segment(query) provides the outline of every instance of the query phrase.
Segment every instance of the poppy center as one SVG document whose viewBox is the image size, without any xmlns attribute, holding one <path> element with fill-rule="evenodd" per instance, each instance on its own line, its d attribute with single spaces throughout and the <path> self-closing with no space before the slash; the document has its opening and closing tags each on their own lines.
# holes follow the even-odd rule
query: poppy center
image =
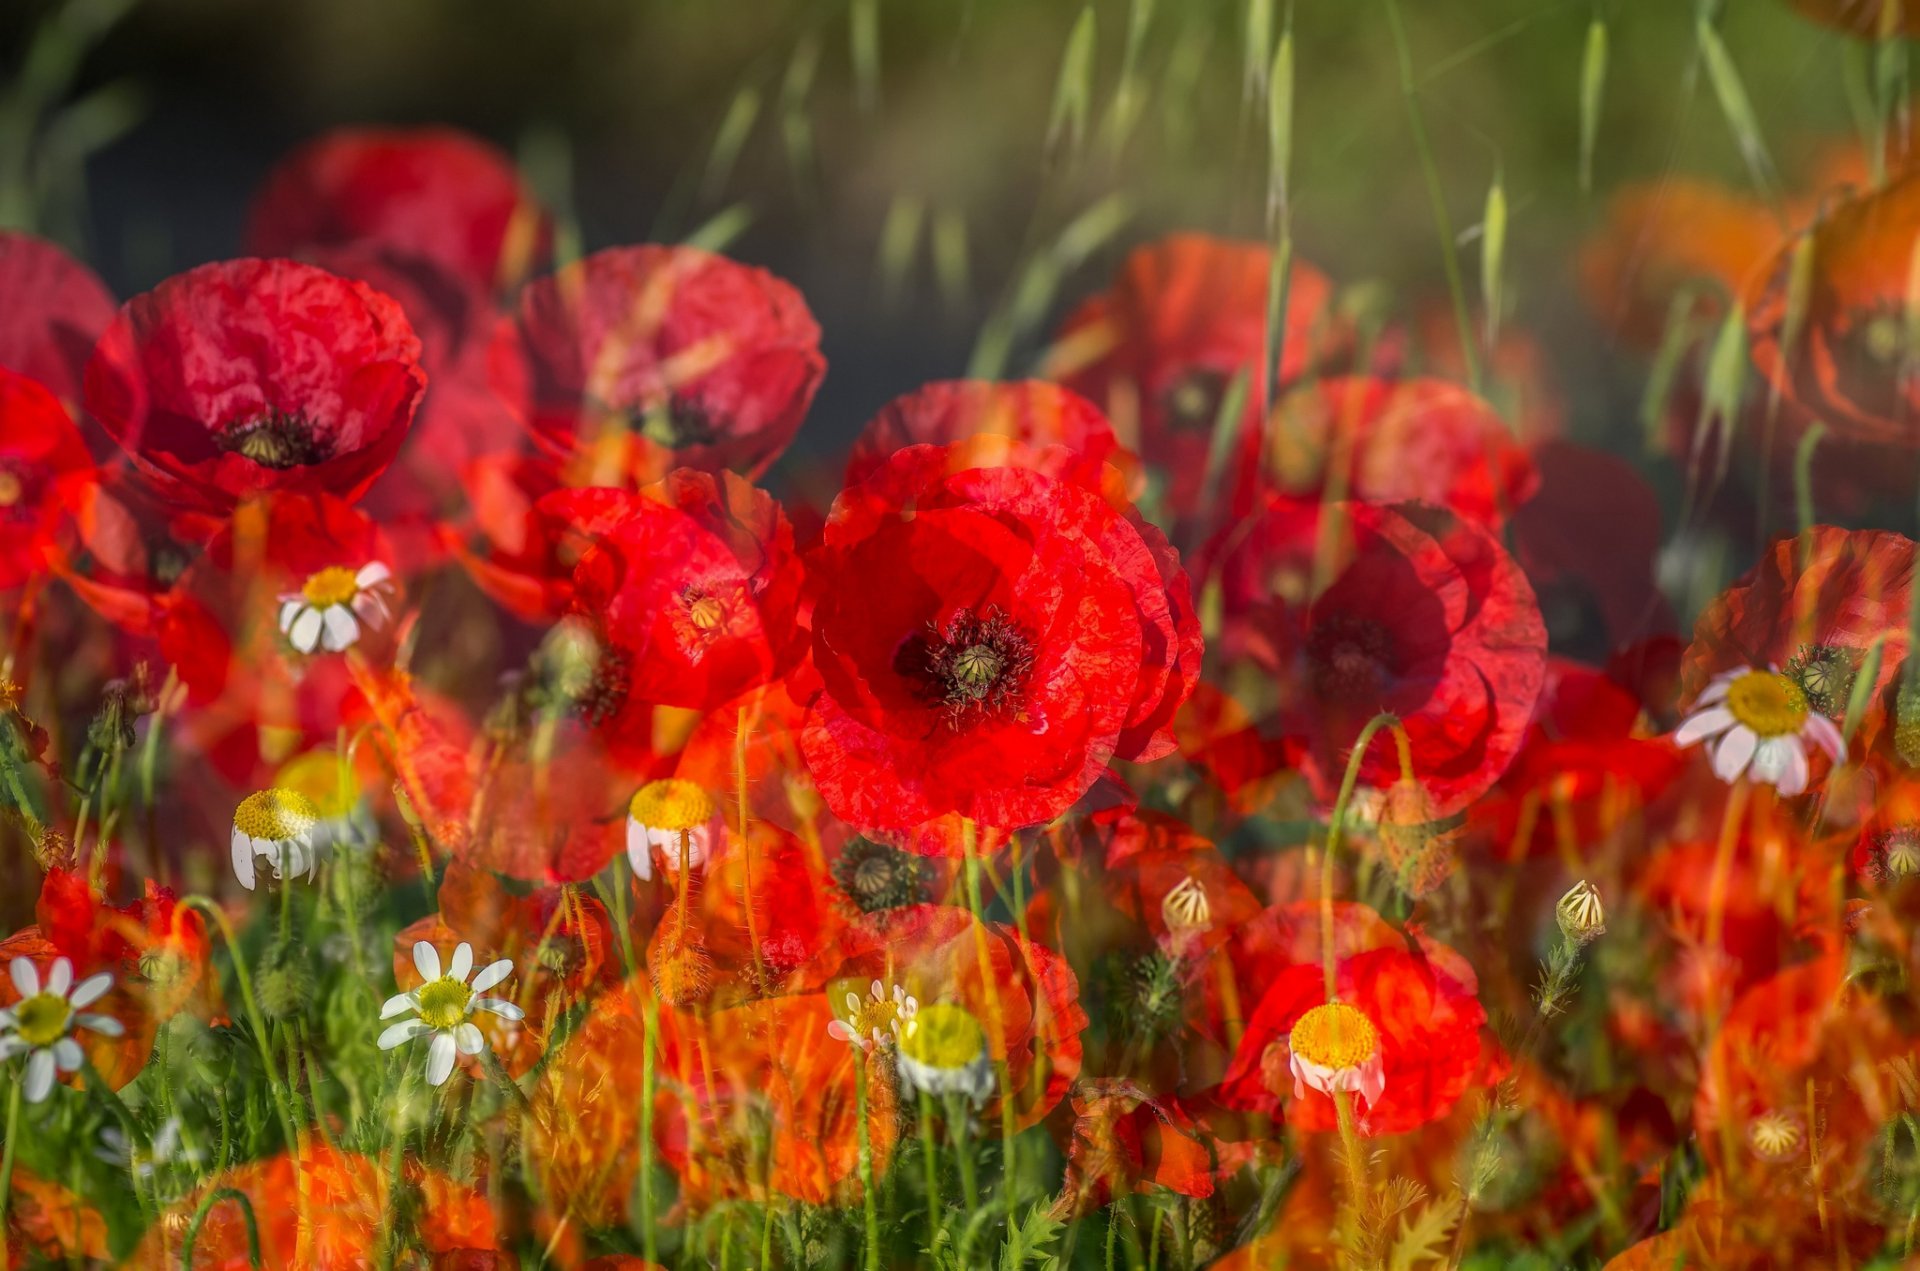
<svg viewBox="0 0 1920 1271">
<path fill-rule="evenodd" d="M 1335 1002 L 1312 1008 L 1296 1022 L 1289 1036 L 1289 1047 L 1294 1055 L 1316 1066 L 1335 1071 L 1358 1067 L 1374 1057 L 1378 1050 L 1378 1035 L 1372 1023 L 1365 1014 L 1351 1005 Z"/>
<path fill-rule="evenodd" d="M 354 598 L 359 590 L 355 571 L 343 566 L 329 566 L 311 575 L 302 586 L 302 594 L 311 605 L 322 608 L 346 604 Z"/>
<path fill-rule="evenodd" d="M 1785 1157 L 1797 1148 L 1801 1140 L 1801 1128 L 1798 1119 L 1790 1114 L 1774 1111 L 1757 1116 L 1749 1126 L 1749 1139 L 1755 1152 L 1764 1159 L 1775 1160 Z"/>
<path fill-rule="evenodd" d="M 651 829 L 675 832 L 694 829 L 706 824 L 716 814 L 712 797 L 697 783 L 683 778 L 665 778 L 646 783 L 630 800 L 629 815 L 636 822 Z"/>
<path fill-rule="evenodd" d="M 217 439 L 221 448 L 240 455 L 263 467 L 280 470 L 316 464 L 326 457 L 326 450 L 304 416 L 270 409 L 266 414 L 227 430 Z"/>
<path fill-rule="evenodd" d="M 1731 684 L 1726 700 L 1727 708 L 1737 721 L 1762 738 L 1797 733 L 1809 715 L 1809 704 L 1806 694 L 1790 677 L 1779 673 L 1755 670 L 1742 675 Z"/>
<path fill-rule="evenodd" d="M 473 995 L 471 989 L 463 982 L 450 976 L 444 976 L 423 986 L 418 992 L 418 1014 L 423 1021 L 435 1030 L 449 1030 L 460 1024 L 465 1018 Z"/>
<path fill-rule="evenodd" d="M 966 608 L 956 613 L 943 628 L 936 628 L 917 643 L 922 651 L 919 675 L 933 696 L 945 705 L 956 724 L 974 712 L 996 713 L 1017 705 L 1032 670 L 1034 658 L 1033 643 L 1021 628 L 995 608 L 980 616 Z"/>
<path fill-rule="evenodd" d="M 714 444 L 720 437 L 720 432 L 705 409 L 697 404 L 674 396 L 665 406 L 647 411 L 640 422 L 639 433 L 669 450 Z"/>
<path fill-rule="evenodd" d="M 1920 827 L 1902 826 L 1883 832 L 1877 844 L 1880 865 L 1889 877 L 1904 878 L 1920 873 Z"/>
<path fill-rule="evenodd" d="M 1812 709 L 1831 717 L 1844 713 L 1863 657 L 1858 651 L 1844 647 L 1827 645 L 1803 645 L 1787 664 L 1784 672 L 1800 689 Z"/>
<path fill-rule="evenodd" d="M 833 875 L 842 890 L 861 912 L 869 913 L 921 903 L 929 899 L 928 872 L 920 858 L 911 853 L 864 838 L 857 838 L 847 846 L 833 866 Z"/>
<path fill-rule="evenodd" d="M 1182 376 L 1166 390 L 1163 400 L 1169 426 L 1178 431 L 1210 432 L 1215 425 L 1229 378 L 1215 370 L 1196 369 Z"/>
<path fill-rule="evenodd" d="M 723 602 L 716 596 L 695 591 L 681 598 L 686 604 L 689 621 L 696 630 L 709 634 L 717 630 L 725 621 L 725 608 Z"/>
<path fill-rule="evenodd" d="M 1211 906 L 1204 886 L 1197 878 L 1189 876 L 1168 892 L 1162 902 L 1162 916 L 1170 931 L 1181 933 L 1203 931 L 1211 925 Z"/>
<path fill-rule="evenodd" d="M 1316 623 L 1309 637 L 1307 652 L 1313 684 L 1321 699 L 1348 702 L 1376 701 L 1391 678 L 1391 668 L 1396 649 L 1391 635 L 1380 622 L 1339 612 Z"/>
<path fill-rule="evenodd" d="M 960 1069 L 976 1062 L 985 1054 L 987 1047 L 986 1035 L 978 1020 L 964 1008 L 950 1003 L 938 1003 L 921 1008 L 916 1014 L 913 1027 L 901 1043 L 901 1052 L 909 1058 L 931 1068 L 942 1069 Z"/>
<path fill-rule="evenodd" d="M 294 790 L 282 788 L 271 788 L 248 795 L 234 812 L 234 826 L 251 838 L 285 842 L 310 832 L 319 819 L 317 810 L 310 799 Z"/>
<path fill-rule="evenodd" d="M 17 1035 L 33 1047 L 48 1047 L 65 1035 L 72 1008 L 62 995 L 44 992 L 26 999 L 14 1009 Z"/>
</svg>

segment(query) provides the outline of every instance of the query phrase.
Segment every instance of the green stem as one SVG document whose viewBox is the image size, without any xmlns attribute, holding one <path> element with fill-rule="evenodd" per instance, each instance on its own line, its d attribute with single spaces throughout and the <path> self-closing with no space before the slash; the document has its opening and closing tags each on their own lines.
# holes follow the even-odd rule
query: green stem
<svg viewBox="0 0 1920 1271">
<path fill-rule="evenodd" d="M 638 1170 L 640 1185 L 640 1211 L 644 1255 L 649 1262 L 657 1262 L 657 1241 L 653 1187 L 653 1120 L 656 1078 L 656 1052 L 658 1021 L 658 1009 L 652 985 L 649 981 L 643 988 L 643 1007 L 645 1038 L 643 1058 Z"/>
<path fill-rule="evenodd" d="M 257 1269 L 263 1266 L 257 1221 L 249 1198 L 238 1189 L 227 1187 L 213 1190 L 201 1201 L 186 1231 L 182 1253 L 182 1267 L 193 1267 L 193 1257 L 200 1231 L 213 1206 L 223 1200 L 231 1200 L 240 1206 L 247 1232 L 249 1265 Z"/>
<path fill-rule="evenodd" d="M 232 927 L 224 913 L 210 898 L 200 895 L 191 895 L 180 900 L 180 907 L 199 910 L 217 925 L 228 948 L 250 1027 L 269 1083 L 269 1089 L 282 1122 L 288 1150 L 299 1169 L 298 1133 L 286 1094 L 278 1080 L 268 1038 L 268 1030 L 261 1014 L 244 958 Z"/>
<path fill-rule="evenodd" d="M 1326 994 L 1329 1001 L 1333 1000 L 1336 988 L 1335 946 L 1332 913 L 1332 876 L 1333 862 L 1343 835 L 1346 816 L 1364 759 L 1374 737 L 1383 728 L 1398 727 L 1398 717 L 1383 711 L 1369 720 L 1356 739 L 1330 817 L 1322 861 L 1321 902 L 1322 949 Z M 1403 770 L 1410 766 L 1410 756 L 1403 740 L 1401 749 Z"/>
<path fill-rule="evenodd" d="M 382 1267 L 390 1269 L 394 1264 L 399 1243 L 399 1201 L 401 1190 L 404 1148 L 411 1111 L 408 1099 L 412 1084 L 413 1067 L 403 1061 L 400 1065 L 391 1114 L 387 1159 L 386 1237 L 382 1249 Z"/>
<path fill-rule="evenodd" d="M 937 1230 L 944 1215 L 944 1207 L 940 1201 L 935 1140 L 933 1130 L 934 1111 L 931 1097 L 926 1091 L 919 1091 L 919 1122 L 928 1209 L 929 1234 Z"/>
<path fill-rule="evenodd" d="M 11 1182 L 18 1137 L 16 1132 L 22 1100 L 22 1081 L 16 1073 L 10 1083 L 5 1122 L 4 1147 L 0 1154 L 0 1267 L 11 1267 L 7 1222 L 11 1191 Z"/>
<path fill-rule="evenodd" d="M 853 1051 L 856 1076 L 856 1130 L 859 1136 L 858 1153 L 858 1168 L 862 1186 L 864 1219 L 863 1264 L 867 1271 L 879 1271 L 880 1248 L 871 1141 L 871 1129 L 868 1123 L 868 1087 L 866 1052 L 857 1046 Z"/>
</svg>

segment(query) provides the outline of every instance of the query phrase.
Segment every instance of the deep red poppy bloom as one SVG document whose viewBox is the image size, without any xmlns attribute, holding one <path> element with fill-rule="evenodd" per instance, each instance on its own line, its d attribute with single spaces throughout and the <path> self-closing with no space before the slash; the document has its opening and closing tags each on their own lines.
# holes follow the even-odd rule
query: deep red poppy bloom
<svg viewBox="0 0 1920 1271">
<path fill-rule="evenodd" d="M 231 1188 L 246 1197 L 257 1224 L 261 1266 L 371 1266 L 390 1229 L 390 1177 L 386 1164 L 307 1138 L 293 1152 L 244 1163 L 212 1177 L 151 1226 L 124 1265 L 154 1271 L 181 1266 L 186 1228 L 208 1193 Z M 403 1165 L 405 1186 L 419 1189 L 417 1223 L 410 1229 L 430 1256 L 495 1247 L 497 1227 L 494 1213 L 483 1193 L 410 1159 Z M 238 1271 L 251 1267 L 246 1219 L 240 1206 L 229 1199 L 210 1204 L 195 1247 L 193 1266 Z"/>
<path fill-rule="evenodd" d="M 678 466 L 759 475 L 794 437 L 824 372 L 819 330 L 797 289 L 765 272 L 695 248 L 645 245 L 603 250 L 527 286 L 512 317 L 502 320 L 492 348 L 492 385 L 552 457 L 567 467 L 569 485 L 624 485 L 654 481 Z"/>
<path fill-rule="evenodd" d="M 1920 174 L 1908 174 L 1879 189 L 1839 202 L 1804 234 L 1785 243 L 1749 287 L 1747 315 L 1753 364 L 1784 400 L 1823 422 L 1838 438 L 1912 448 L 1920 447 L 1920 386 L 1907 362 L 1906 328 L 1913 243 L 1920 230 Z M 1801 313 L 1792 315 L 1795 261 L 1810 250 L 1812 262 Z M 1798 333 L 1793 347 L 1783 342 Z"/>
<path fill-rule="evenodd" d="M 1538 483 L 1529 454 L 1489 404 L 1458 385 L 1431 378 L 1393 380 L 1372 376 L 1325 378 L 1289 392 L 1277 404 L 1265 478 L 1281 493 L 1297 497 L 1347 498 L 1376 503 L 1419 501 L 1444 507 L 1464 518 L 1496 529 L 1531 497 Z"/>
<path fill-rule="evenodd" d="M 802 576 L 790 526 L 774 498 L 733 473 L 712 474 L 683 468 L 625 501 L 625 514 L 609 520 L 578 561 L 572 582 L 573 608 L 596 628 L 617 667 L 621 688 L 630 701 L 706 710 L 785 673 L 801 655 L 805 633 L 797 622 Z"/>
<path fill-rule="evenodd" d="M 480 139 L 449 127 L 412 129 L 343 128 L 323 135 L 291 152 L 268 176 L 253 202 L 246 234 L 250 252 L 264 256 L 295 256 L 312 249 L 367 242 L 430 259 L 484 294 L 507 288 L 525 276 L 546 254 L 551 231 L 547 216 L 504 153 Z"/>
<path fill-rule="evenodd" d="M 0 367 L 0 592 L 42 575 L 47 565 L 47 550 L 65 515 L 77 511 L 94 476 L 93 461 L 61 402 L 36 380 Z"/>
<path fill-rule="evenodd" d="M 1480 1031 L 1487 1017 L 1477 998 L 1477 980 L 1464 960 L 1442 946 L 1427 944 L 1419 953 L 1403 948 L 1381 948 L 1339 959 L 1334 1000 L 1366 1017 L 1373 1047 L 1354 1064 L 1378 1060 L 1383 1083 L 1376 1098 L 1354 1095 L 1359 1129 L 1366 1136 L 1401 1134 L 1445 1116 L 1465 1092 L 1498 1076 L 1497 1065 L 1488 1064 Z M 1320 1087 L 1296 1085 L 1291 1069 L 1301 1061 L 1326 1066 L 1329 1056 L 1309 1051 L 1295 1028 L 1308 1013 L 1328 1002 L 1323 968 L 1317 960 L 1291 965 L 1277 974 L 1255 1008 L 1219 1094 L 1225 1104 L 1275 1115 L 1283 1109 L 1288 1122 L 1303 1131 L 1328 1132 L 1338 1128 L 1334 1099 Z"/>
<path fill-rule="evenodd" d="M 1004 438 L 982 437 L 944 447 L 911 446 L 836 502 L 810 573 L 816 574 L 813 657 L 822 684 L 802 739 L 808 766 L 835 815 L 861 828 L 905 828 L 952 813 L 999 829 L 1038 823 L 1061 813 L 1087 790 L 1112 758 L 1155 758 L 1173 748 L 1168 723 L 1196 680 L 1201 640 L 1183 569 L 1158 533 L 1104 499 L 1085 461 L 1058 447 L 1037 453 Z"/>
<path fill-rule="evenodd" d="M 63 402 L 71 405 L 79 403 L 84 370 L 94 345 L 114 316 L 118 303 L 91 270 L 50 242 L 19 232 L 0 231 L 0 293 L 9 297 L 6 312 L 0 316 L 0 365 L 38 381 Z"/>
<path fill-rule="evenodd" d="M 1130 1082 L 1114 1080 L 1091 1080 L 1076 1088 L 1071 1099 L 1075 1120 L 1064 1148 L 1066 1159 L 1064 1185 L 1050 1215 L 1062 1221 L 1084 1214 L 1128 1193 L 1152 1193 L 1161 1189 L 1193 1198 L 1213 1195 L 1212 1161 L 1200 1131 L 1177 1107 L 1155 1099 Z"/>
<path fill-rule="evenodd" d="M 56 867 L 47 872 L 36 907 L 37 927 L 47 940 L 74 963 L 78 979 L 97 970 L 110 970 L 128 990 L 143 998 L 148 1012 L 156 1021 L 164 1021 L 183 1008 L 191 1008 L 201 1018 L 216 1023 L 222 1016 L 220 990 L 211 968 L 211 947 L 204 917 L 197 911 L 181 907 L 173 891 L 145 880 L 141 897 L 123 905 L 112 904 L 90 886 L 79 872 Z"/>
<path fill-rule="evenodd" d="M 1181 233 L 1133 250 L 1110 290 L 1086 301 L 1062 324 L 1049 374 L 1105 408 L 1122 442 L 1168 476 L 1170 506 L 1185 515 L 1196 512 L 1217 421 L 1231 383 L 1242 375 L 1247 393 L 1237 453 L 1228 459 L 1228 471 L 1249 477 L 1257 471 L 1267 431 L 1262 422 L 1271 259 L 1267 246 Z M 1346 345 L 1346 324 L 1331 312 L 1333 286 L 1321 272 L 1296 257 L 1292 263 L 1278 371 L 1282 386 Z"/>
<path fill-rule="evenodd" d="M 162 503 L 130 470 L 122 466 L 98 470 L 97 480 L 80 486 L 74 502 L 71 543 L 56 536 L 57 550 L 49 554 L 48 564 L 90 609 L 131 636 L 145 637 L 153 634 L 162 613 L 161 599 L 201 552 L 201 541 L 174 524 Z"/>
<path fill-rule="evenodd" d="M 250 495 L 276 490 L 329 493 L 350 500 L 358 497 L 391 461 L 405 438 L 425 383 L 418 340 L 396 302 L 364 285 L 293 261 L 244 259 L 205 265 L 169 279 L 123 306 L 97 347 L 86 372 L 85 405 L 161 494 L 184 508 L 220 516 Z"/>
<path fill-rule="evenodd" d="M 1319 799 L 1332 800 L 1358 734 L 1375 715 L 1390 711 L 1407 734 L 1412 772 L 1440 818 L 1463 809 L 1496 782 L 1519 747 L 1544 679 L 1546 634 L 1532 591 L 1513 560 L 1487 532 L 1442 510 L 1415 505 L 1312 505 L 1270 497 L 1263 518 L 1246 527 L 1224 563 L 1229 599 L 1229 644 L 1280 675 L 1280 700 L 1265 733 L 1286 739 Z M 1394 737 L 1378 733 L 1360 766 L 1361 785 L 1385 789 L 1403 778 Z M 1312 596 L 1311 575 L 1318 570 L 1331 580 Z M 1334 568 L 1325 568 L 1323 543 L 1332 543 Z"/>
<path fill-rule="evenodd" d="M 1036 447 L 1062 445 L 1095 463 L 1106 462 L 1121 466 L 1128 460 L 1103 412 L 1079 394 L 1045 381 L 993 382 L 960 380 L 929 383 L 888 403 L 870 420 L 851 448 L 844 484 L 855 485 L 879 470 L 893 453 L 912 444 L 942 445 L 982 434 L 1001 436 Z"/>
<path fill-rule="evenodd" d="M 1578 264 L 1583 292 L 1600 319 L 1637 347 L 1653 349 L 1662 341 L 1674 299 L 1687 287 L 1696 289 L 1689 311 L 1707 331 L 1745 291 L 1748 281 L 1762 268 L 1783 237 L 1780 219 L 1764 204 L 1709 182 L 1669 177 L 1655 184 L 1626 187 L 1610 201 L 1607 221 L 1582 250 Z"/>
<path fill-rule="evenodd" d="M 1703 610 L 1681 666 L 1681 700 L 1690 703 L 1714 676 L 1746 668 L 1776 668 L 1792 678 L 1805 695 L 1808 707 L 1837 720 L 1843 717 L 1857 677 L 1875 647 L 1882 649 L 1879 668 L 1857 736 L 1871 746 L 1888 721 L 1887 691 L 1909 649 L 1908 615 L 1915 557 L 1914 542 L 1894 532 L 1814 526 L 1801 535 L 1778 538 L 1759 562 Z"/>
</svg>

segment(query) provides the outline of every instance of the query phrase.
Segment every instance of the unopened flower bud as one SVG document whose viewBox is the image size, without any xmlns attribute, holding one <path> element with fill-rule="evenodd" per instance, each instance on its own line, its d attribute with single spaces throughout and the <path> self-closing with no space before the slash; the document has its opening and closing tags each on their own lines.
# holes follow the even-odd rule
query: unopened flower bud
<svg viewBox="0 0 1920 1271">
<path fill-rule="evenodd" d="M 1567 939 L 1583 947 L 1606 931 L 1604 910 L 1598 890 L 1585 880 L 1581 880 L 1562 897 L 1557 906 L 1556 915 L 1559 927 Z"/>
</svg>

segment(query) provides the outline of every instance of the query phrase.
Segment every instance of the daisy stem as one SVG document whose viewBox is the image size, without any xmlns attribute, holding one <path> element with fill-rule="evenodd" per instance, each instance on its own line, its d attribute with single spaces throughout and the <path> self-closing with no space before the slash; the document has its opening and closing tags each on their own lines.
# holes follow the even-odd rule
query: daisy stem
<svg viewBox="0 0 1920 1271">
<path fill-rule="evenodd" d="M 10 1080 L 4 1131 L 4 1147 L 0 1151 L 0 1267 L 12 1266 L 8 1241 L 8 1208 L 10 1200 L 12 1174 L 17 1145 L 17 1130 L 22 1098 L 23 1080 L 17 1074 Z"/>
<path fill-rule="evenodd" d="M 924 1090 L 919 1093 L 919 1121 L 930 1231 L 937 1230 L 940 1221 L 945 1215 L 939 1192 L 936 1149 L 933 1127 L 934 1110 L 930 1095 Z"/>
<path fill-rule="evenodd" d="M 1344 1221 L 1357 1227 L 1363 1213 L 1368 1189 L 1363 1152 L 1359 1139 L 1353 1111 L 1351 1094 L 1343 1090 L 1336 1090 L 1331 1093 L 1335 1103 L 1344 1161 L 1347 1173 L 1349 1197 Z"/>
<path fill-rule="evenodd" d="M 656 1078 L 656 1050 L 659 1015 L 653 988 L 649 983 L 642 997 L 645 1039 L 643 1054 L 638 1169 L 640 1188 L 640 1213 L 644 1254 L 649 1262 L 657 1262 L 657 1242 L 653 1188 L 653 1119 Z"/>
<path fill-rule="evenodd" d="M 288 874 L 279 879 L 280 891 L 278 941 L 283 951 L 291 946 L 293 876 L 290 870 Z"/>
<path fill-rule="evenodd" d="M 1013 1096 L 1004 1023 L 989 950 L 980 883 L 981 861 L 977 839 L 977 829 L 970 817 L 962 820 L 962 838 L 967 894 L 972 915 L 976 954 L 991 1027 L 990 1036 L 997 1045 L 1002 1056 L 997 1066 L 1001 1090 L 1000 1104 L 1002 1127 L 1002 1189 L 1008 1227 L 1009 1263 L 1014 1266 L 1020 1265 L 1019 1229 L 1015 1213 L 1017 1160 L 1013 1122 Z"/>
<path fill-rule="evenodd" d="M 387 1159 L 386 1232 L 382 1247 L 381 1263 L 383 1268 L 392 1268 L 399 1245 L 398 1220 L 404 1146 L 411 1111 L 407 1099 L 411 1086 L 412 1066 L 401 1062 L 395 1087 L 390 1123 Z"/>
<path fill-rule="evenodd" d="M 305 1178 L 298 1147 L 298 1134 L 293 1116 L 281 1084 L 276 1076 L 267 1027 L 261 1016 L 250 975 L 230 922 L 214 901 L 204 895 L 190 895 L 179 902 L 180 908 L 199 910 L 217 925 L 228 948 L 250 1027 L 268 1080 L 269 1090 L 282 1121 L 288 1150 L 292 1156 L 301 1181 L 301 1195 L 305 1196 Z"/>
<path fill-rule="evenodd" d="M 868 1078 L 865 1052 L 856 1046 L 853 1050 L 855 1064 L 856 1108 L 856 1126 L 859 1137 L 858 1164 L 862 1187 L 864 1221 L 863 1264 L 867 1271 L 880 1271 L 880 1249 L 871 1138 L 872 1130 L 868 1123 Z"/>
<path fill-rule="evenodd" d="M 963 1096 L 949 1094 L 946 1098 L 946 1117 L 960 1172 L 962 1196 L 966 1212 L 970 1216 L 979 1209 L 979 1201 L 972 1152 L 971 1137 L 968 1131 L 969 1117 Z"/>
<path fill-rule="evenodd" d="M 1370 719 L 1358 735 L 1345 770 L 1335 803 L 1331 811 L 1321 865 L 1321 935 L 1326 997 L 1332 1001 L 1336 991 L 1336 966 L 1332 895 L 1333 863 L 1343 835 L 1346 816 L 1364 759 L 1375 736 L 1383 728 L 1391 727 L 1399 731 L 1399 719 L 1391 713 L 1383 712 Z M 1403 744 L 1403 766 L 1411 766 L 1408 752 Z"/>
<path fill-rule="evenodd" d="M 529 1097 L 507 1070 L 497 1054 L 490 1045 L 481 1050 L 482 1065 L 492 1080 L 510 1095 L 521 1112 L 530 1116 L 533 1111 Z"/>
</svg>

